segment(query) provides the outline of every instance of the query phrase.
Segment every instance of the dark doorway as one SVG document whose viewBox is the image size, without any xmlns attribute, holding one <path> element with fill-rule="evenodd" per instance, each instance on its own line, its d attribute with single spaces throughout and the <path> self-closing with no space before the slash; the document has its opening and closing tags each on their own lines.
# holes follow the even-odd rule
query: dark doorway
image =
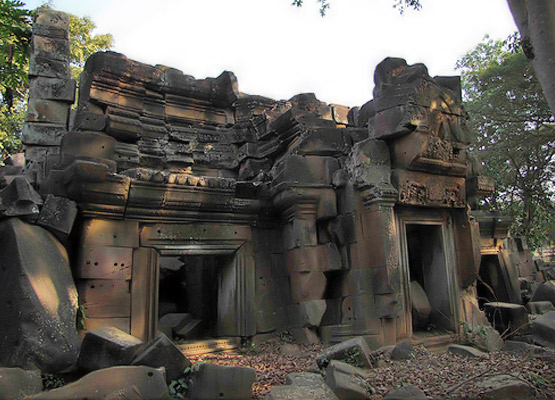
<svg viewBox="0 0 555 400">
<path fill-rule="evenodd" d="M 210 338 L 218 336 L 217 328 L 219 317 L 219 298 L 221 294 L 221 287 L 222 277 L 231 266 L 230 256 L 216 255 L 204 255 L 192 256 L 188 255 L 175 257 L 160 257 L 159 306 L 160 329 L 167 334 L 171 332 L 166 325 L 170 322 L 168 317 L 163 318 L 169 314 L 184 314 L 184 319 L 177 327 L 173 327 L 171 334 L 176 339 L 195 339 Z"/>
<path fill-rule="evenodd" d="M 449 287 L 449 277 L 446 262 L 446 257 L 441 225 L 406 224 L 406 232 L 409 268 L 410 300 L 412 315 L 412 324 L 413 332 L 418 331 L 455 330 L 455 322 L 451 308 L 451 303 Z"/>
</svg>

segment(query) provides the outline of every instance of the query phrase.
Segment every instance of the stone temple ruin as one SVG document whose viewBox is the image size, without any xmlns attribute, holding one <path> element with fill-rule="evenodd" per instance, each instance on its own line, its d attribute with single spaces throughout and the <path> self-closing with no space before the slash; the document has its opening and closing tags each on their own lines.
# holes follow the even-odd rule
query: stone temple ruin
<svg viewBox="0 0 555 400">
<path fill-rule="evenodd" d="M 440 335 L 460 333 L 462 322 L 478 325 L 488 322 L 479 307 L 477 276 L 503 293 L 497 301 L 521 304 L 521 285 L 541 275 L 524 246 L 506 241 L 508 222 L 498 216 L 477 210 L 478 198 L 492 190 L 491 180 L 480 175 L 480 163 L 467 155 L 472 135 L 466 126 L 459 77 L 430 77 L 423 64 L 408 65 L 403 59 L 387 58 L 376 67 L 373 100 L 354 108 L 320 102 L 313 94 L 300 94 L 284 102 L 240 92 L 235 74 L 226 71 L 216 78 L 196 79 L 172 68 L 142 64 L 111 51 L 90 56 L 79 81 L 77 108 L 73 109 L 77 83 L 70 78 L 67 16 L 51 11 L 40 13 L 33 27 L 29 111 L 23 135 L 26 160 L 3 168 L 0 233 L 0 317 L 7 328 L 0 339 L 1 364 L 15 366 L 31 362 L 45 370 L 61 370 L 76 361 L 81 339 L 76 330 L 113 326 L 147 342 L 160 330 L 175 339 L 262 338 L 288 329 L 298 341 L 336 343 L 360 335 L 375 348 L 434 331 Z M 178 325 L 171 321 L 176 314 L 183 316 Z"/>
</svg>

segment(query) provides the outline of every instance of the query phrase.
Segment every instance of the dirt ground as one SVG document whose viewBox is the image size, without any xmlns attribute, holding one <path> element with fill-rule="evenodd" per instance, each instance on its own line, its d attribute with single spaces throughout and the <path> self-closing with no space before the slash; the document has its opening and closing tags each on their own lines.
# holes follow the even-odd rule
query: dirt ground
<svg viewBox="0 0 555 400">
<path fill-rule="evenodd" d="M 490 376 L 508 374 L 527 383 L 536 390 L 536 399 L 555 399 L 555 353 L 547 355 L 528 354 L 514 355 L 502 351 L 487 354 L 478 358 L 465 358 L 449 353 L 438 354 L 429 352 L 422 346 L 417 346 L 415 357 L 407 361 L 392 361 L 387 353 L 375 357 L 379 367 L 372 369 L 368 383 L 372 390 L 371 399 L 380 400 L 392 389 L 410 383 L 424 391 L 432 399 L 477 399 L 480 394 L 475 383 Z M 190 357 L 193 362 L 205 361 L 222 365 L 251 367 L 257 371 L 257 379 L 253 388 L 255 399 L 262 399 L 270 390 L 272 386 L 284 384 L 288 373 L 313 370 L 318 371 L 315 359 L 322 349 L 320 345 L 306 345 L 296 344 L 298 351 L 293 354 L 282 354 L 288 340 L 276 338 L 256 346 L 251 346 L 234 354 L 209 354 L 202 356 Z"/>
</svg>

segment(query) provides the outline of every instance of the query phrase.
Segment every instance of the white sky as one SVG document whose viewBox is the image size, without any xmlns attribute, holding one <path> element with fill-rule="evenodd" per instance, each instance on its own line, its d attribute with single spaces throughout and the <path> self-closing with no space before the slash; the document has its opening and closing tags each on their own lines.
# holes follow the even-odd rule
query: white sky
<svg viewBox="0 0 555 400">
<path fill-rule="evenodd" d="M 456 60 L 488 34 L 494 38 L 504 38 L 516 30 L 506 0 L 422 0 L 422 11 L 407 11 L 403 16 L 392 6 L 395 0 L 331 0 L 331 7 L 324 18 L 320 17 L 316 0 L 306 0 L 303 8 L 292 7 L 290 0 L 54 0 L 50 3 L 53 8 L 80 16 L 88 15 L 97 25 L 96 33 L 111 33 L 116 41 L 113 50 L 141 62 L 171 66 L 197 78 L 214 77 L 227 69 L 237 75 L 241 92 L 266 96 L 276 99 L 288 99 L 297 93 L 314 92 L 321 101 L 352 106 L 361 105 L 372 98 L 374 67 L 387 56 L 405 58 L 409 64 L 420 62 L 426 64 L 431 75 L 453 75 Z M 43 1 L 29 0 L 26 4 L 30 9 L 39 6 Z"/>
</svg>

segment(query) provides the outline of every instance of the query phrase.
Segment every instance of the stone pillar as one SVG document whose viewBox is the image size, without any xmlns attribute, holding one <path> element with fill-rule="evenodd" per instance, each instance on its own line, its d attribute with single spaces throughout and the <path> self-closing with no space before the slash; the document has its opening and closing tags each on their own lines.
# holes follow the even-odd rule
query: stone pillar
<svg viewBox="0 0 555 400">
<path fill-rule="evenodd" d="M 316 330 L 320 325 L 327 306 L 324 298 L 327 284 L 326 271 L 341 268 L 341 261 L 337 248 L 330 252 L 330 245 L 318 244 L 317 219 L 323 217 L 330 216 L 330 209 L 335 217 L 336 209 L 336 198 L 333 189 L 326 187 L 318 187 L 288 186 L 274 196 L 274 203 L 282 212 L 283 224 L 282 231 L 286 264 L 290 281 L 292 302 L 288 308 L 292 331 L 297 340 L 307 343 L 311 343 L 319 341 Z"/>
<path fill-rule="evenodd" d="M 31 49 L 29 70 L 30 86 L 27 118 L 24 126 L 22 139 L 25 149 L 26 164 L 24 171 L 31 174 L 39 185 L 45 178 L 52 165 L 58 161 L 62 137 L 67 133 L 70 109 L 75 99 L 76 81 L 71 79 L 70 68 L 69 18 L 67 14 L 51 10 L 39 10 L 33 25 L 31 41 Z"/>
</svg>

